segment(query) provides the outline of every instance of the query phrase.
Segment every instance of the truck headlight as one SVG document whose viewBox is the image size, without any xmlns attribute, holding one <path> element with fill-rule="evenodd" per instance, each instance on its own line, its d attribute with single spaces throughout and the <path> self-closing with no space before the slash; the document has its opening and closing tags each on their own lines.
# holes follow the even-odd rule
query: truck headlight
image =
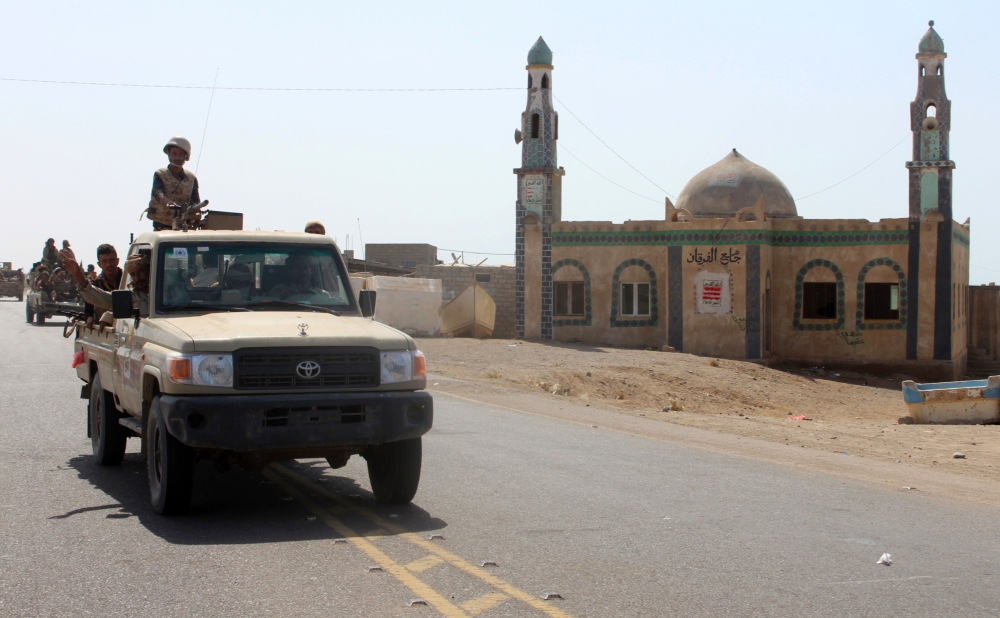
<svg viewBox="0 0 1000 618">
<path fill-rule="evenodd" d="M 189 384 L 219 387 L 231 387 L 233 383 L 233 365 L 231 355 L 211 354 L 207 355 L 175 355 L 168 358 L 168 372 L 172 382 L 180 384 Z"/>
<path fill-rule="evenodd" d="M 206 386 L 229 387 L 233 386 L 233 365 L 231 355 L 219 355 L 196 355 L 192 357 L 193 375 L 193 383 Z"/>
<path fill-rule="evenodd" d="M 421 352 L 399 351 L 381 352 L 381 384 L 406 382 L 422 378 L 424 373 L 423 368 L 423 356 Z M 417 356 L 419 354 L 419 361 L 415 362 Z"/>
</svg>

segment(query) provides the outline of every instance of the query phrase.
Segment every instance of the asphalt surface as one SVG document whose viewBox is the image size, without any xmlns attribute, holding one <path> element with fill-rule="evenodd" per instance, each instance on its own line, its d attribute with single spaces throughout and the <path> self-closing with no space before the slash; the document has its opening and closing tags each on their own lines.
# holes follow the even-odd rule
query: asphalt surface
<svg viewBox="0 0 1000 618">
<path fill-rule="evenodd" d="M 7 616 L 546 616 L 1000 616 L 1000 515 L 993 507 L 917 494 L 886 491 L 863 482 L 662 442 L 436 394 L 435 428 L 424 440 L 423 481 L 412 505 L 387 508 L 372 501 L 363 459 L 333 471 L 320 459 L 275 464 L 263 472 L 217 471 L 211 463 L 199 463 L 192 513 L 175 519 L 156 516 L 149 505 L 146 471 L 134 443 L 121 468 L 101 468 L 92 463 L 79 382 L 70 366 L 72 344 L 62 338 L 60 317 L 43 327 L 25 324 L 22 304 L 0 299 L 0 615 Z M 875 565 L 883 551 L 893 554 L 892 566 Z M 543 593 L 558 593 L 563 599 L 541 600 Z"/>
</svg>

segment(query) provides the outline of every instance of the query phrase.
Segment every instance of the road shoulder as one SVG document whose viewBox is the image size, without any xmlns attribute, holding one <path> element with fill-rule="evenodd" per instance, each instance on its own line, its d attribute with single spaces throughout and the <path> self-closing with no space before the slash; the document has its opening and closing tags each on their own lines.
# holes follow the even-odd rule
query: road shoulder
<svg viewBox="0 0 1000 618">
<path fill-rule="evenodd" d="M 432 393 L 527 414 L 541 416 L 654 440 L 788 466 L 793 468 L 836 475 L 856 481 L 874 485 L 889 491 L 912 492 L 948 499 L 958 499 L 1000 507 L 1000 482 L 909 465 L 799 447 L 623 414 L 570 401 L 559 401 L 547 396 L 513 392 L 488 384 L 432 375 L 429 380 L 429 389 Z"/>
</svg>

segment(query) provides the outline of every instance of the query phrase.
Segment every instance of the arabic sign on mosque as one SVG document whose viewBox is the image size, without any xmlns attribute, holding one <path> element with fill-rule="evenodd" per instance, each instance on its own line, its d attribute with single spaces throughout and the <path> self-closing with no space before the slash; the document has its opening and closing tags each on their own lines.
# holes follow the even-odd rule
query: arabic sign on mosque
<svg viewBox="0 0 1000 618">
<path fill-rule="evenodd" d="M 741 175 L 739 169 L 732 167 L 734 168 L 723 168 L 715 173 L 709 183 L 710 187 L 720 186 L 727 187 L 736 187 L 740 184 Z"/>
<path fill-rule="evenodd" d="M 695 275 L 694 280 L 695 284 L 696 302 L 695 313 L 716 314 L 732 313 L 730 282 L 729 274 L 725 273 L 702 271 Z"/>
<path fill-rule="evenodd" d="M 524 187 L 524 204 L 527 211 L 535 213 L 540 219 L 543 215 L 544 201 L 544 179 L 540 176 L 529 176 L 525 178 Z"/>
</svg>

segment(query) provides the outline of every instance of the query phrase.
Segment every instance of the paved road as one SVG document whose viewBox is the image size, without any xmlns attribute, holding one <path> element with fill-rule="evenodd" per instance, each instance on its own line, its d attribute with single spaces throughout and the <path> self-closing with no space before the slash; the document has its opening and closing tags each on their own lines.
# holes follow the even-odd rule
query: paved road
<svg viewBox="0 0 1000 618">
<path fill-rule="evenodd" d="M 373 503 L 363 463 L 356 458 L 336 472 L 317 459 L 285 463 L 257 473 L 216 471 L 212 464 L 199 464 L 192 515 L 181 518 L 160 518 L 149 508 L 145 471 L 134 444 L 120 469 L 93 466 L 78 381 L 69 366 L 71 350 L 58 325 L 25 325 L 21 304 L 0 300 L 0 615 L 6 616 L 477 616 L 1000 616 L 1000 516 L 993 508 L 914 494 L 891 492 L 835 477 L 679 446 L 438 395 L 434 430 L 425 438 L 423 483 L 412 506 L 388 508 Z M 885 550 L 894 556 L 891 568 L 874 564 Z M 563 600 L 540 600 L 545 592 L 559 593 Z M 429 605 L 406 606 L 417 597 Z"/>
</svg>

